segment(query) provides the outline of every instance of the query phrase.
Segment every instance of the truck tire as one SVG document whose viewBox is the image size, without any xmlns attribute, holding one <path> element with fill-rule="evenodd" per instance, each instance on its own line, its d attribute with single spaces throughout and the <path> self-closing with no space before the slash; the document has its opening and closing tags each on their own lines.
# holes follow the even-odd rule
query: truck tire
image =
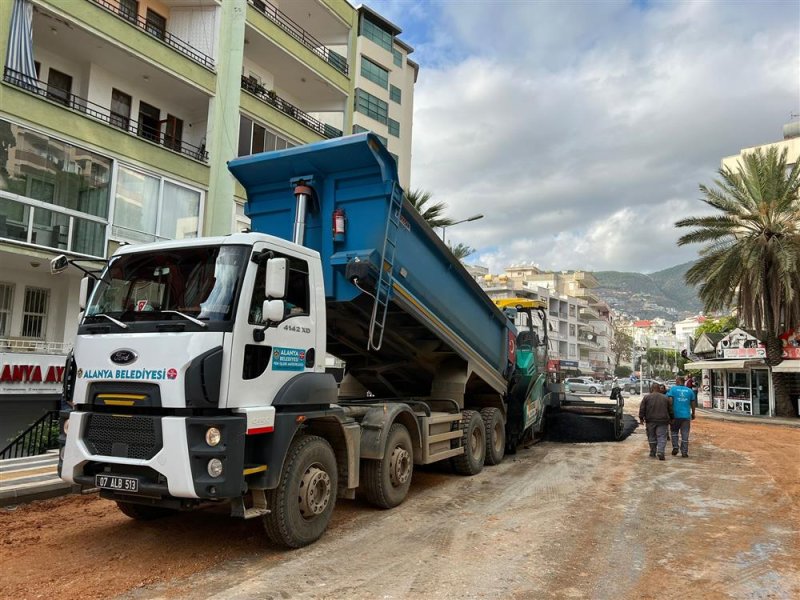
<svg viewBox="0 0 800 600">
<path fill-rule="evenodd" d="M 484 423 L 479 412 L 472 410 L 463 410 L 460 425 L 462 435 L 460 439 L 461 445 L 464 449 L 464 453 L 451 459 L 456 472 L 463 475 L 476 475 L 483 469 L 486 452 L 486 433 Z"/>
<path fill-rule="evenodd" d="M 266 492 L 268 514 L 263 517 L 264 527 L 271 542 L 290 548 L 303 547 L 319 539 L 327 528 L 336 502 L 338 481 L 337 465 L 335 455 L 329 443 L 319 436 L 302 435 L 294 439 L 288 450 L 278 486 Z"/>
<path fill-rule="evenodd" d="M 167 508 L 155 506 L 138 504 L 129 502 L 117 501 L 116 503 L 119 510 L 129 518 L 140 521 L 146 521 L 153 520 L 175 514 L 177 511 Z"/>
<path fill-rule="evenodd" d="M 486 436 L 486 448 L 485 465 L 497 465 L 502 461 L 505 454 L 506 440 L 505 427 L 501 411 L 497 408 L 491 407 L 481 409 L 480 414 L 484 423 Z"/>
<path fill-rule="evenodd" d="M 410 434 L 405 426 L 399 423 L 394 423 L 389 430 L 383 459 L 366 459 L 362 461 L 360 479 L 367 501 L 376 506 L 387 509 L 399 505 L 406 498 L 411 482 L 414 464 L 413 449 Z"/>
</svg>

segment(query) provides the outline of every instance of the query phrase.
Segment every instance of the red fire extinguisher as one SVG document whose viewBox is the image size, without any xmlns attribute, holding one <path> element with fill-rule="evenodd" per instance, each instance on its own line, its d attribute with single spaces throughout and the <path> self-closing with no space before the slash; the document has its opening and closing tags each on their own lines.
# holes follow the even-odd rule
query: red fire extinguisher
<svg viewBox="0 0 800 600">
<path fill-rule="evenodd" d="M 346 226 L 346 218 L 344 209 L 338 208 L 333 211 L 332 218 L 332 224 L 333 240 L 336 242 L 343 242 L 345 238 Z"/>
</svg>

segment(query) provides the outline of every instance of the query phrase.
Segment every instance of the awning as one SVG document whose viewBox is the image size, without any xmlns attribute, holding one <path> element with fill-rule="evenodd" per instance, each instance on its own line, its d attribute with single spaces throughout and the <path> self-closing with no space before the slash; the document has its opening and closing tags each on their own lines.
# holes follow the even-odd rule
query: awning
<svg viewBox="0 0 800 600">
<path fill-rule="evenodd" d="M 716 360 L 702 361 L 687 363 L 684 366 L 684 370 L 688 369 L 692 370 L 701 369 L 741 369 L 758 366 L 762 366 L 766 363 L 761 359 L 740 359 L 736 360 Z"/>
<path fill-rule="evenodd" d="M 780 363 L 772 368 L 773 373 L 774 372 L 800 373 L 800 360 L 795 359 L 793 360 L 785 360 Z"/>
</svg>

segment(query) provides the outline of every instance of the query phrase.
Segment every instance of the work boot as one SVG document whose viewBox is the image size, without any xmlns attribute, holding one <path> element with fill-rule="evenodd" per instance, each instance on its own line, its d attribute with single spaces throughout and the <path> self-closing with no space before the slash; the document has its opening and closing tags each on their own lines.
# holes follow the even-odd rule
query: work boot
<svg viewBox="0 0 800 600">
<path fill-rule="evenodd" d="M 688 453 L 682 453 L 681 456 L 683 458 L 687 458 L 689 457 Z"/>
<path fill-rule="evenodd" d="M 650 444 L 650 452 L 649 456 L 651 457 L 655 457 L 656 455 L 656 444 Z"/>
<path fill-rule="evenodd" d="M 679 451 L 680 450 L 676 447 L 673 447 L 672 450 L 672 455 L 674 456 L 678 455 Z"/>
<path fill-rule="evenodd" d="M 665 460 L 665 455 L 662 453 L 660 453 L 656 456 L 658 456 L 658 460 L 663 461 Z"/>
</svg>

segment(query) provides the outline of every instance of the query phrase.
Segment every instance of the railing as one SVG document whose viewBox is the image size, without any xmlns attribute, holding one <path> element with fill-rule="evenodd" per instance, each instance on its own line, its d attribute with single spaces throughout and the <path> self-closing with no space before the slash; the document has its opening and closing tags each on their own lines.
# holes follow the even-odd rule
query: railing
<svg viewBox="0 0 800 600">
<path fill-rule="evenodd" d="M 4 449 L 0 450 L 0 460 L 30 456 L 34 456 L 45 453 L 49 450 L 58 447 L 59 425 L 59 411 L 49 411 L 43 415 L 7 445 Z"/>
<path fill-rule="evenodd" d="M 272 106 L 325 138 L 334 138 L 343 136 L 342 131 L 330 125 L 324 123 L 312 117 L 279 96 L 273 90 L 265 90 L 267 89 L 252 78 L 241 76 L 241 88 L 257 97 L 263 102 Z"/>
<path fill-rule="evenodd" d="M 50 342 L 41 340 L 14 338 L 0 338 L 0 352 L 6 352 L 35 353 L 61 355 L 66 355 L 72 348 L 72 343 L 68 342 Z"/>
<path fill-rule="evenodd" d="M 208 161 L 208 154 L 204 146 L 198 147 L 183 141 L 158 129 L 137 122 L 129 117 L 113 113 L 109 108 L 96 104 L 62 89 L 50 86 L 45 82 L 30 77 L 20 72 L 5 67 L 3 78 L 5 82 L 25 90 L 70 109 L 81 113 L 91 118 L 116 127 L 131 134 L 153 142 L 171 150 L 204 162 Z"/>
<path fill-rule="evenodd" d="M 89 0 L 117 17 L 142 30 L 149 35 L 164 43 L 211 71 L 215 68 L 213 59 L 162 28 L 156 23 L 126 10 L 122 5 L 106 0 Z"/>
<path fill-rule="evenodd" d="M 329 49 L 278 9 L 263 0 L 249 0 L 254 8 L 282 29 L 292 37 L 305 46 L 343 74 L 347 75 L 349 71 L 349 67 L 345 58 L 339 54 Z"/>
</svg>

